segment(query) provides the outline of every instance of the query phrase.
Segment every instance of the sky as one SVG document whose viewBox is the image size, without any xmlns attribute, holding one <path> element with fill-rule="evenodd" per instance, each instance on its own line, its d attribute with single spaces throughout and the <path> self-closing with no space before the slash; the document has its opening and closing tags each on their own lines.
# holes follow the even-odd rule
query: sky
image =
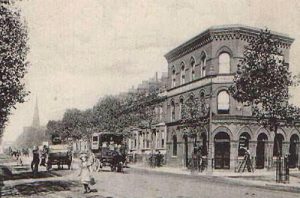
<svg viewBox="0 0 300 198">
<path fill-rule="evenodd" d="M 87 109 L 93 106 L 104 95 L 120 93 L 154 76 L 155 72 L 161 73 L 167 71 L 167 63 L 164 56 L 167 52 L 212 26 L 231 24 L 241 24 L 261 28 L 268 28 L 274 31 L 287 34 L 295 39 L 290 52 L 290 70 L 295 74 L 300 72 L 299 60 L 300 48 L 300 1 L 294 0 L 196 0 L 192 1 L 172 0 L 146 0 L 24 0 L 17 3 L 28 26 L 29 42 L 30 51 L 27 58 L 30 63 L 25 79 L 26 89 L 31 92 L 25 103 L 17 105 L 17 109 L 13 111 L 4 133 L 4 141 L 13 141 L 23 132 L 23 127 L 31 125 L 36 98 L 38 98 L 41 124 L 46 125 L 48 121 L 61 119 L 65 110 L 69 108 Z M 291 102 L 300 105 L 300 95 L 299 88 L 294 88 L 291 92 L 293 96 Z"/>
</svg>

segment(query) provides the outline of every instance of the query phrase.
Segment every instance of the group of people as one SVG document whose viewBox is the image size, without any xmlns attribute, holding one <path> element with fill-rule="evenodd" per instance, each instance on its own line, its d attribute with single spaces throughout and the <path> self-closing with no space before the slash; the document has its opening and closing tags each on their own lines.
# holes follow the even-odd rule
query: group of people
<svg viewBox="0 0 300 198">
<path fill-rule="evenodd" d="M 41 152 L 37 146 L 34 146 L 32 152 L 32 156 L 31 169 L 34 174 L 36 174 L 38 171 L 38 166 L 46 166 L 46 162 L 49 150 L 47 146 L 45 144 L 42 149 Z"/>
</svg>

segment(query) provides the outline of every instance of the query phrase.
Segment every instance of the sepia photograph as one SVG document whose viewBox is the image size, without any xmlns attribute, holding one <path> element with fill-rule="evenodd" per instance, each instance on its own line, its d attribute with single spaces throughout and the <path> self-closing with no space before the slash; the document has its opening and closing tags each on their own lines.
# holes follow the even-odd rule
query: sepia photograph
<svg viewBox="0 0 300 198">
<path fill-rule="evenodd" d="M 300 1 L 293 0 L 0 0 L 0 197 L 33 198 L 298 198 L 300 193 Z"/>
</svg>

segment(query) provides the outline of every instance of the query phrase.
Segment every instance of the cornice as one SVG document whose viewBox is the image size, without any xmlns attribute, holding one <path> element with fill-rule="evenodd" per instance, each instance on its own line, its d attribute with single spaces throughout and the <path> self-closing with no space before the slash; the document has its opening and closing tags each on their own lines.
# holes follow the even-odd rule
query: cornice
<svg viewBox="0 0 300 198">
<path fill-rule="evenodd" d="M 232 40 L 236 39 L 248 42 L 254 38 L 254 36 L 258 35 L 261 29 L 244 26 L 224 26 L 222 27 L 212 27 L 189 40 L 166 54 L 165 57 L 169 63 L 195 50 L 213 41 L 228 40 Z M 279 33 L 275 32 L 271 32 L 275 38 L 279 40 L 279 47 L 289 49 L 292 43 L 293 43 L 294 39 L 286 35 Z"/>
</svg>

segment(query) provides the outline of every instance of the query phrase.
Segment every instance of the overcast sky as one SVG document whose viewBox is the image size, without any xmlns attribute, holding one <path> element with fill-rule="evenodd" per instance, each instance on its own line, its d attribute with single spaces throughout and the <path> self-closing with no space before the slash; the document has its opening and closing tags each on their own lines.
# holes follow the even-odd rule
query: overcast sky
<svg viewBox="0 0 300 198">
<path fill-rule="evenodd" d="M 24 126 L 31 126 L 36 95 L 38 98 L 41 122 L 44 126 L 51 119 L 61 119 L 66 108 L 74 108 L 85 109 L 93 106 L 101 96 L 122 92 L 134 85 L 153 76 L 156 71 L 160 73 L 167 70 L 167 63 L 164 56 L 167 52 L 185 41 L 205 30 L 211 26 L 227 24 L 240 24 L 262 28 L 267 27 L 274 31 L 285 33 L 296 39 L 292 46 L 290 56 L 291 70 L 297 74 L 300 70 L 299 62 L 300 46 L 300 1 L 294 0 L 215 0 L 173 1 L 113 0 L 23 0 L 19 5 L 28 24 L 30 52 L 28 58 L 30 62 L 30 67 L 26 76 L 26 87 L 31 93 L 26 103 L 18 105 L 12 116 L 4 134 L 5 141 L 14 140 L 22 131 Z M 297 94 L 298 88 L 291 93 Z M 294 97 L 293 102 L 300 104 Z"/>
</svg>

